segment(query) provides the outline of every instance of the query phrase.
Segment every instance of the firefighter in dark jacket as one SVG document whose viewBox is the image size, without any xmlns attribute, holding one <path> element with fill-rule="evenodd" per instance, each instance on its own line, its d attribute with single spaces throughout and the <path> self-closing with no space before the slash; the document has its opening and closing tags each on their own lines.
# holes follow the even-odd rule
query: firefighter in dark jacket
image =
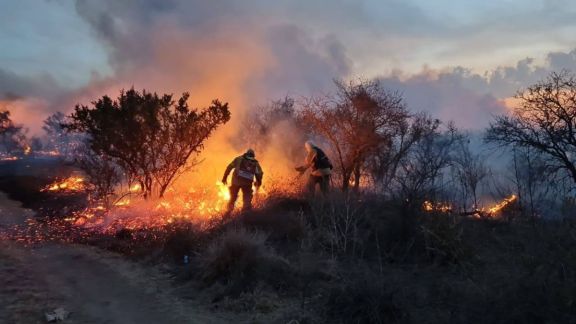
<svg viewBox="0 0 576 324">
<path fill-rule="evenodd" d="M 248 149 L 244 154 L 235 158 L 226 168 L 222 181 L 226 185 L 229 173 L 234 169 L 231 184 L 229 188 L 230 194 L 230 199 L 227 211 L 228 214 L 232 212 L 240 190 L 242 191 L 243 201 L 243 211 L 251 210 L 253 193 L 252 186 L 254 184 L 257 190 L 261 186 L 263 174 L 262 170 L 258 162 L 255 158 L 255 154 L 252 149 Z"/>
<path fill-rule="evenodd" d="M 331 171 L 333 167 L 329 159 L 323 151 L 318 147 L 314 145 L 310 140 L 305 143 L 305 148 L 307 152 L 304 165 L 296 168 L 302 175 L 309 167 L 311 170 L 307 185 L 307 189 L 309 193 L 314 194 L 317 184 L 319 185 L 322 193 L 327 194 L 329 190 Z"/>
</svg>

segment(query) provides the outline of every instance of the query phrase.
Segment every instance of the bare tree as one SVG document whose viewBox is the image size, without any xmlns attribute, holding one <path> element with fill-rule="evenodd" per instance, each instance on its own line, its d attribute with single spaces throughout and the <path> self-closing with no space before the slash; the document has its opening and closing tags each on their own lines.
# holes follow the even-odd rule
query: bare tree
<svg viewBox="0 0 576 324">
<path fill-rule="evenodd" d="M 513 111 L 510 116 L 498 116 L 490 126 L 485 136 L 485 141 L 526 148 L 532 148 L 541 153 L 546 162 L 548 171 L 554 173 L 565 170 L 576 184 L 576 79 L 574 75 L 564 71 L 560 73 L 553 73 L 544 80 L 518 92 L 516 96 L 520 103 Z"/>
<path fill-rule="evenodd" d="M 167 188 L 179 174 L 196 163 L 195 156 L 202 150 L 204 142 L 218 126 L 227 122 L 230 118 L 230 113 L 227 105 L 214 100 L 208 108 L 201 110 L 190 108 L 187 103 L 189 95 L 185 93 L 175 102 L 169 94 L 161 95 L 144 91 L 140 93 L 131 88 L 130 90 L 121 92 L 116 101 L 105 96 L 92 103 L 92 107 L 77 105 L 74 112 L 70 117 L 70 122 L 64 125 L 66 129 L 88 134 L 87 144 L 95 155 L 112 162 L 122 170 L 129 183 L 136 181 L 140 184 L 145 199 L 155 195 L 162 197 Z"/>
<path fill-rule="evenodd" d="M 479 185 L 489 174 L 489 170 L 485 162 L 484 157 L 471 151 L 469 146 L 470 142 L 469 138 L 463 138 L 457 142 L 453 165 L 455 175 L 461 187 L 464 197 L 463 201 L 466 206 L 470 198 L 474 209 L 479 208 L 478 195 L 478 189 Z"/>
<path fill-rule="evenodd" d="M 57 112 L 47 117 L 44 121 L 42 128 L 46 134 L 49 138 L 50 142 L 49 144 L 56 146 L 59 141 L 66 135 L 66 132 L 62 125 L 65 123 L 65 114 L 61 112 Z"/>
<path fill-rule="evenodd" d="M 66 116 L 61 112 L 56 112 L 45 119 L 42 128 L 46 134 L 46 142 L 45 149 L 56 151 L 61 156 L 65 159 L 72 160 L 79 151 L 86 152 L 85 144 L 85 134 L 67 131 L 64 126 L 68 121 Z"/>
<path fill-rule="evenodd" d="M 397 192 L 403 200 L 419 203 L 426 198 L 433 199 L 439 188 L 443 185 L 441 179 L 446 169 L 453 164 L 455 144 L 460 140 L 462 136 L 452 124 L 448 124 L 444 131 L 439 130 L 440 122 L 436 120 L 423 131 L 420 138 L 413 146 L 405 157 L 400 160 L 397 172 L 393 179 L 398 186 Z"/>
<path fill-rule="evenodd" d="M 422 140 L 430 140 L 425 138 L 433 136 L 441 124 L 439 120 L 436 120 L 425 114 L 417 114 L 407 119 L 406 123 L 400 126 L 395 136 L 391 136 L 389 141 L 383 142 L 379 148 L 369 157 L 368 164 L 370 173 L 373 178 L 375 183 L 380 185 L 384 191 L 392 189 L 391 186 L 394 182 L 402 162 L 410 155 L 411 151 L 418 142 Z"/>
<path fill-rule="evenodd" d="M 564 184 L 563 179 L 557 174 L 551 177 L 548 168 L 546 160 L 533 148 L 515 148 L 513 151 L 512 166 L 513 172 L 513 181 L 518 197 L 518 202 L 524 211 L 527 211 L 527 216 L 534 219 L 541 214 L 542 206 L 548 203 L 552 204 L 567 195 L 565 194 L 559 194 L 561 190 L 560 185 Z"/>
<path fill-rule="evenodd" d="M 343 191 L 347 191 L 352 179 L 354 184 L 354 190 L 358 191 L 361 178 L 367 167 L 368 158 L 379 150 L 390 145 L 393 138 L 399 135 L 406 126 L 409 115 L 403 99 L 398 93 L 389 91 L 383 88 L 378 80 L 343 83 L 336 81 L 337 91 L 334 96 L 328 96 L 312 98 L 307 101 L 300 112 L 300 117 L 303 123 L 313 133 L 323 137 L 331 145 L 331 151 L 335 156 L 334 160 L 341 177 L 341 187 Z"/>
<path fill-rule="evenodd" d="M 24 151 L 25 147 L 27 146 L 26 131 L 23 127 L 14 123 L 10 116 L 10 112 L 8 110 L 0 111 L 0 149 L 2 149 L 7 153 L 12 153 L 16 152 L 20 153 Z"/>
</svg>

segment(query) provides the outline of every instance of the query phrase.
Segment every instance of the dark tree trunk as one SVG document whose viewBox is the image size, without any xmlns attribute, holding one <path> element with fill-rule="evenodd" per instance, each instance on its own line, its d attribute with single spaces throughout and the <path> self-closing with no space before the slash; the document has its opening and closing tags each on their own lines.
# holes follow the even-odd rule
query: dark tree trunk
<svg viewBox="0 0 576 324">
<path fill-rule="evenodd" d="M 343 170 L 342 177 L 342 190 L 343 192 L 347 192 L 349 188 L 349 183 L 351 176 L 351 172 L 346 170 Z"/>
</svg>

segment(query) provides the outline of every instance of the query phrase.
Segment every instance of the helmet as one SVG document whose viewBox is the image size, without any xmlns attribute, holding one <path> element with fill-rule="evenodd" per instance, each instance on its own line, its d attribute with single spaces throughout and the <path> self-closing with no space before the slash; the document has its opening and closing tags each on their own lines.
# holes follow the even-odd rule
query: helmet
<svg viewBox="0 0 576 324">
<path fill-rule="evenodd" d="M 253 149 L 249 148 L 246 152 L 245 155 L 248 157 L 255 158 L 255 153 Z"/>
</svg>

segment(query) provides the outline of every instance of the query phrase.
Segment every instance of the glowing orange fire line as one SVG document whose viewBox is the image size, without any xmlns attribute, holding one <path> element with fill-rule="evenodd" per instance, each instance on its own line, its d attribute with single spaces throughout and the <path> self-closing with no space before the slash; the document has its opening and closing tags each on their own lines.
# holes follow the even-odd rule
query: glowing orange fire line
<svg viewBox="0 0 576 324">
<path fill-rule="evenodd" d="M 513 194 L 505 199 L 493 206 L 488 208 L 476 209 L 467 215 L 473 215 L 480 216 L 485 215 L 492 216 L 498 213 L 504 208 L 516 200 L 517 196 Z M 431 212 L 435 211 L 440 212 L 446 213 L 451 212 L 453 208 L 450 204 L 444 203 L 435 203 L 428 201 L 424 201 L 422 207 L 424 211 Z"/>
</svg>

